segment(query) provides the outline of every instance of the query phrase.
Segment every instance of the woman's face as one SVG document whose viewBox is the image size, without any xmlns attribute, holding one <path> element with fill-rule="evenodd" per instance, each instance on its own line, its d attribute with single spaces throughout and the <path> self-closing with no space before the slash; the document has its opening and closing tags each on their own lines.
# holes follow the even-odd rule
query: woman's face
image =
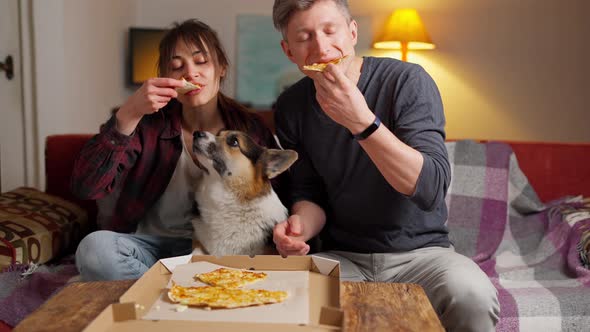
<svg viewBox="0 0 590 332">
<path fill-rule="evenodd" d="M 207 49 L 201 50 L 195 45 L 185 43 L 181 38 L 176 44 L 171 60 L 168 66 L 166 76 L 180 80 L 183 78 L 187 81 L 200 86 L 201 88 L 190 91 L 184 94 L 179 94 L 177 100 L 185 106 L 192 107 L 202 106 L 210 102 L 215 99 L 219 91 L 221 78 L 225 76 L 226 68 L 219 68 L 214 55 Z"/>
</svg>

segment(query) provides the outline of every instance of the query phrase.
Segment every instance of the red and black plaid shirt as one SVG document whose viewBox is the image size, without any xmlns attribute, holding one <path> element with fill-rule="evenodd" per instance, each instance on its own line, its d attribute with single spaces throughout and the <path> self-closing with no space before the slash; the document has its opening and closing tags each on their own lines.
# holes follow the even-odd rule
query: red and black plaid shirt
<svg viewBox="0 0 590 332">
<path fill-rule="evenodd" d="M 136 231 L 137 224 L 154 203 L 156 203 L 167 187 L 175 169 L 183 148 L 181 130 L 181 108 L 178 102 L 173 101 L 163 109 L 156 113 L 144 117 L 137 127 L 133 135 L 129 136 L 119 133 L 116 128 L 116 120 L 114 114 L 109 121 L 101 126 L 100 133 L 94 136 L 83 148 L 75 163 L 71 180 L 72 193 L 80 198 L 94 200 L 102 198 L 119 188 L 121 192 L 109 225 L 100 225 L 106 229 L 127 233 Z M 248 134 L 260 144 L 269 147 L 276 147 L 276 143 L 269 129 L 262 123 L 262 119 L 257 114 L 251 114 L 256 124 Z M 226 123 L 227 129 L 234 129 L 232 125 Z"/>
</svg>

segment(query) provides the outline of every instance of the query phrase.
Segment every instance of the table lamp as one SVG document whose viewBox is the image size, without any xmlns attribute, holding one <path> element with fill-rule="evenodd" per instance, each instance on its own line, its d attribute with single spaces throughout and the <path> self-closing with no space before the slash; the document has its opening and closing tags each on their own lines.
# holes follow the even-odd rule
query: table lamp
<svg viewBox="0 0 590 332">
<path fill-rule="evenodd" d="M 401 49 L 402 57 L 402 61 L 407 61 L 407 53 L 409 49 L 418 50 L 434 49 L 435 47 L 430 38 L 416 10 L 414 9 L 398 9 L 391 14 L 387 22 L 381 35 L 375 40 L 373 47 L 377 49 Z"/>
</svg>

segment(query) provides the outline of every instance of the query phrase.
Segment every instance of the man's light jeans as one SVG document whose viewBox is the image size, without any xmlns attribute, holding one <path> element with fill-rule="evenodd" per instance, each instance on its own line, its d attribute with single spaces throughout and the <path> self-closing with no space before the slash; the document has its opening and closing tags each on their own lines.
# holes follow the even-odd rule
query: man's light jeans
<svg viewBox="0 0 590 332">
<path fill-rule="evenodd" d="M 422 286 L 446 330 L 451 331 L 495 331 L 495 325 L 499 318 L 500 307 L 497 296 L 497 291 L 489 279 L 478 266 L 470 259 L 455 252 L 453 248 L 429 247 L 402 253 L 388 253 L 366 254 L 338 251 L 321 252 L 316 255 L 340 261 L 341 281 L 360 281 L 406 283 L 415 283 Z"/>
</svg>

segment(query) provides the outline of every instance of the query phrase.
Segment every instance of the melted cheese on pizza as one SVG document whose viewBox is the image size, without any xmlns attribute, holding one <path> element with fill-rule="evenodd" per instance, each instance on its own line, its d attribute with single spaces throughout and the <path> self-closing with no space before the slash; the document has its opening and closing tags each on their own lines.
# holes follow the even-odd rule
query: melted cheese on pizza
<svg viewBox="0 0 590 332">
<path fill-rule="evenodd" d="M 233 289 L 221 287 L 208 286 L 198 287 L 184 287 L 176 284 L 169 290 L 168 295 L 171 301 L 186 305 L 213 308 L 235 308 L 266 304 L 277 303 L 284 301 L 288 295 L 285 291 L 274 291 L 255 289 Z"/>
<path fill-rule="evenodd" d="M 205 283 L 212 286 L 218 286 L 228 288 L 239 288 L 266 278 L 266 273 L 262 272 L 255 272 L 243 270 L 223 268 L 219 268 L 219 269 L 206 273 L 194 275 L 196 278 Z"/>
<path fill-rule="evenodd" d="M 182 79 L 181 79 L 184 85 L 185 86 L 176 88 L 176 91 L 181 94 L 185 94 L 191 91 L 198 89 L 199 89 L 202 87 L 198 84 L 194 84 L 185 80 L 183 77 Z"/>
<path fill-rule="evenodd" d="M 332 60 L 326 63 L 316 63 L 309 65 L 302 66 L 304 70 L 316 71 L 320 71 L 321 72 L 325 70 L 328 64 L 337 64 L 347 57 L 348 56 L 343 56 L 343 57 Z"/>
</svg>

